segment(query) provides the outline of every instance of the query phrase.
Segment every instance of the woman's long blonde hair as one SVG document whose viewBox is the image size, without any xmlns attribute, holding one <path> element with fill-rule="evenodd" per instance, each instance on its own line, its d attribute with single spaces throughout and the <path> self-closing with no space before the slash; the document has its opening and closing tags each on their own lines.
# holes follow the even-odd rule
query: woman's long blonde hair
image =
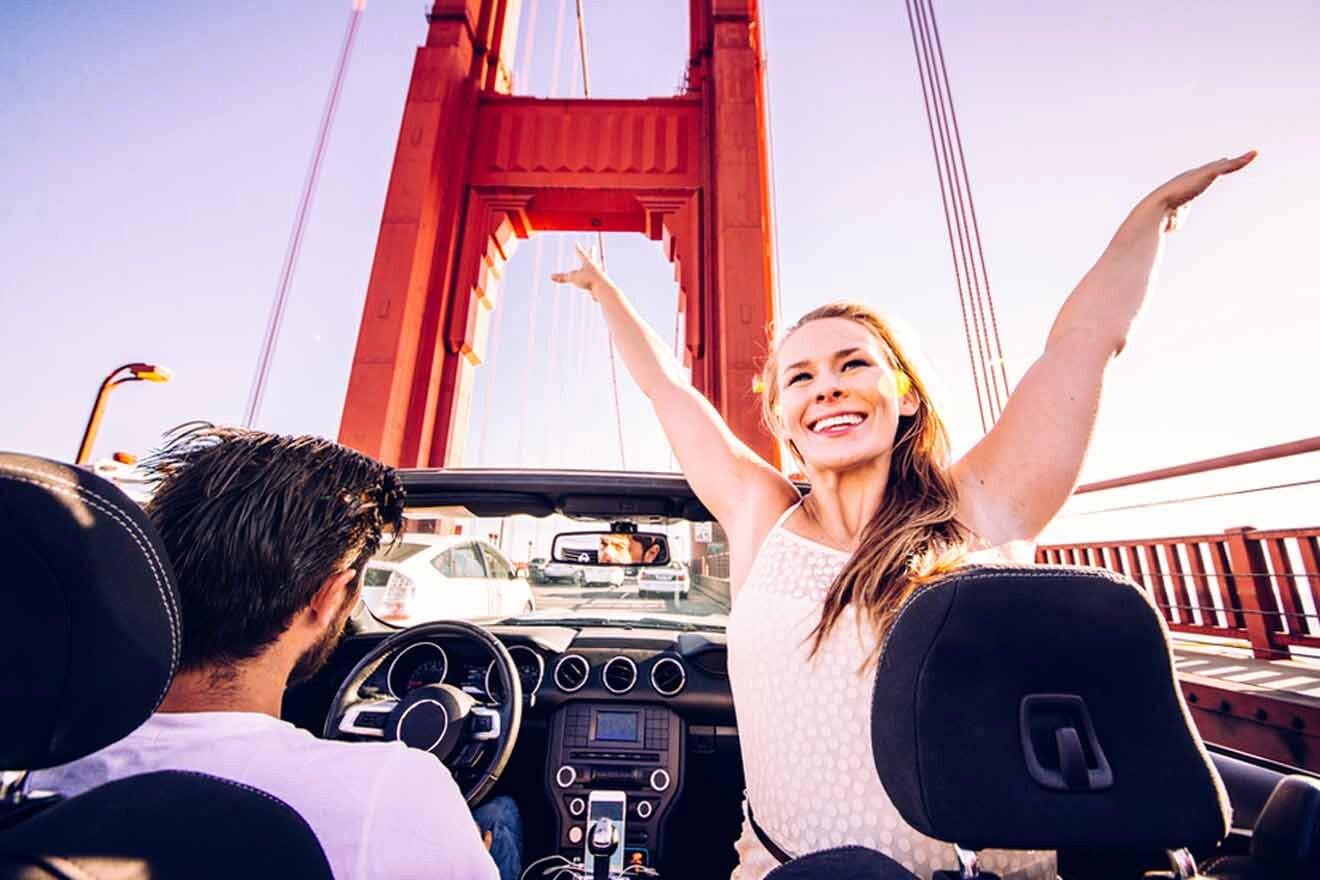
<svg viewBox="0 0 1320 880">
<path fill-rule="evenodd" d="M 877 633 L 885 633 L 903 604 L 919 586 L 956 566 L 965 555 L 970 533 L 957 519 L 957 489 L 948 474 L 949 444 L 946 428 L 933 407 L 930 394 L 887 322 L 872 309 L 854 302 L 833 302 L 808 312 L 789 330 L 789 334 L 813 321 L 839 317 L 856 322 L 872 332 L 881 343 L 893 369 L 905 373 L 920 404 L 913 415 L 900 417 L 891 455 L 885 494 L 878 510 L 863 530 L 857 548 L 829 588 L 819 622 L 811 633 L 813 657 L 847 607 L 856 606 L 859 618 L 870 620 Z M 777 346 L 763 367 L 762 417 L 774 436 L 780 436 Z M 806 467 L 799 451 L 790 439 L 787 444 L 799 466 Z"/>
</svg>

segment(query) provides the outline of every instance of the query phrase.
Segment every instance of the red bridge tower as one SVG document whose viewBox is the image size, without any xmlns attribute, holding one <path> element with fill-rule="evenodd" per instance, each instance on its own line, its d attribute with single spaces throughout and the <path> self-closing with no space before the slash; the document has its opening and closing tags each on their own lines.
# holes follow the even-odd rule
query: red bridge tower
<svg viewBox="0 0 1320 880">
<path fill-rule="evenodd" d="M 460 466 L 475 370 L 485 356 L 490 317 L 501 306 L 500 277 L 519 240 L 546 230 L 639 232 L 661 242 L 674 267 L 693 381 L 741 438 L 769 460 L 778 462 L 775 445 L 759 424 L 759 402 L 751 387 L 773 315 L 765 98 L 756 0 L 690 0 L 690 52 L 687 90 L 676 97 L 635 100 L 536 99 L 509 94 L 520 0 L 438 0 L 431 9 L 427 42 L 416 54 L 338 440 L 391 464 L 408 467 Z"/>
</svg>

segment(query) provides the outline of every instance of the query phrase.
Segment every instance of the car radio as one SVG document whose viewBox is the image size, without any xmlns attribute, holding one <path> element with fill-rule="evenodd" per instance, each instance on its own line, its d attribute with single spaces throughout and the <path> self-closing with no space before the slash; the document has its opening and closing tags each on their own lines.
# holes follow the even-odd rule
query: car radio
<svg viewBox="0 0 1320 880">
<path fill-rule="evenodd" d="M 605 789 L 625 794 L 626 829 L 623 844 L 629 864 L 651 864 L 661 824 L 681 782 L 680 761 L 683 728 L 680 718 L 666 706 L 641 703 L 573 702 L 557 712 L 552 721 L 547 781 L 560 819 L 560 849 L 566 855 L 573 850 L 580 859 L 589 829 L 587 822 L 592 793 Z"/>
</svg>

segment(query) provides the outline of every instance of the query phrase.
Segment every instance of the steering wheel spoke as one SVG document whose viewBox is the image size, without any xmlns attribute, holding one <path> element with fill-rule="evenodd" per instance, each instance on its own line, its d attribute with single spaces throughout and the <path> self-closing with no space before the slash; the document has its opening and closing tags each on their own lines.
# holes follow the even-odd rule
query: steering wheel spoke
<svg viewBox="0 0 1320 880">
<path fill-rule="evenodd" d="M 466 730 L 468 739 L 474 742 L 498 741 L 502 734 L 501 714 L 498 709 L 474 704 L 469 710 Z"/>
<path fill-rule="evenodd" d="M 340 717 L 337 727 L 338 732 L 343 734 L 383 739 L 388 726 L 391 713 L 397 708 L 399 701 L 395 699 L 378 699 L 359 702 L 348 706 Z"/>
</svg>

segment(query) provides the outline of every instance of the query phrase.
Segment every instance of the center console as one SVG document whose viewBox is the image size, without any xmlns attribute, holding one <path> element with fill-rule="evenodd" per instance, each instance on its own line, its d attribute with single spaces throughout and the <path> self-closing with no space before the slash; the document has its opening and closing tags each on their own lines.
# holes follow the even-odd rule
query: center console
<svg viewBox="0 0 1320 880">
<path fill-rule="evenodd" d="M 571 703 L 557 712 L 551 721 L 546 783 L 556 807 L 559 854 L 572 858 L 582 858 L 587 834 L 588 804 L 592 791 L 623 791 L 625 799 L 624 865 L 654 865 L 662 827 L 682 785 L 681 761 L 684 729 L 679 716 L 662 704 L 584 701 Z"/>
</svg>

